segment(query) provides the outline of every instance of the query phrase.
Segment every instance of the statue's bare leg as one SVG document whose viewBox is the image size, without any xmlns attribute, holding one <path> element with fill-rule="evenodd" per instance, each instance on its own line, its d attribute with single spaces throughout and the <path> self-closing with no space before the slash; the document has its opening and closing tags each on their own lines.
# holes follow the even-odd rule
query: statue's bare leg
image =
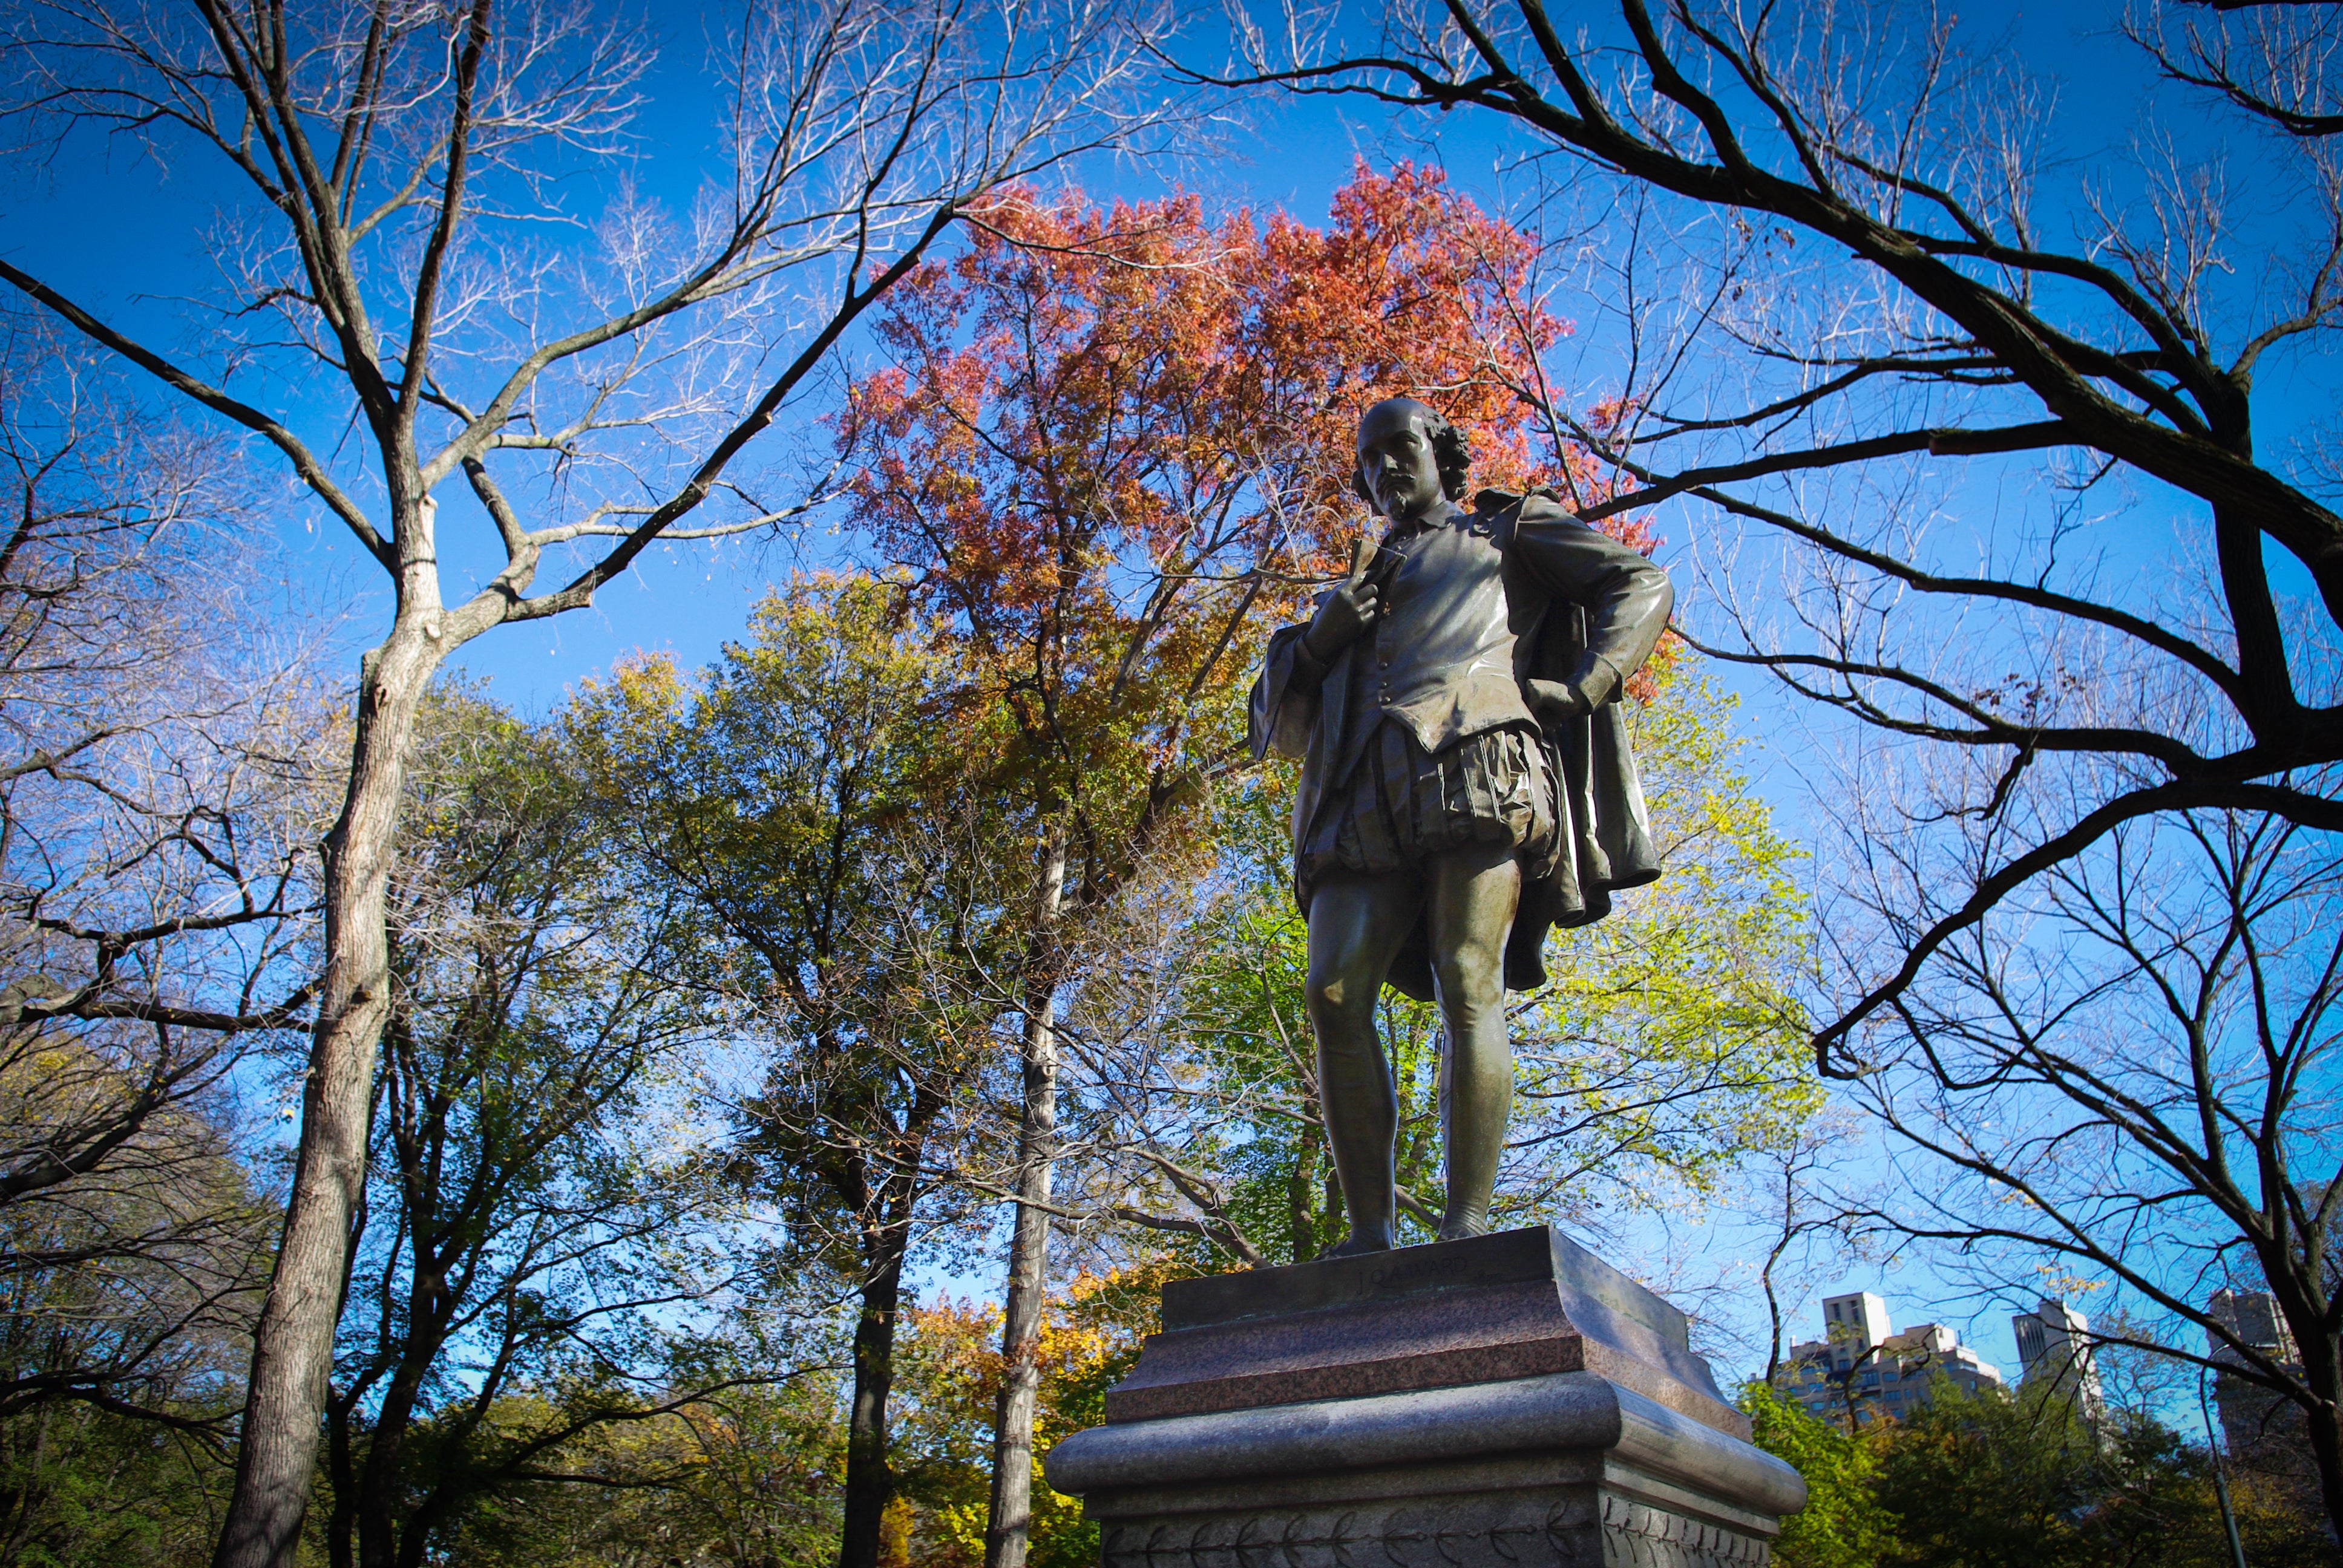
<svg viewBox="0 0 2343 1568">
<path fill-rule="evenodd" d="M 1426 864 L 1428 937 L 1447 1041 L 1441 1095 L 1447 1203 L 1438 1236 L 1443 1241 L 1484 1234 L 1508 1124 L 1513 1089 L 1513 1066 L 1504 1008 L 1502 960 L 1520 896 L 1520 868 L 1510 845 L 1478 845 L 1431 859 Z"/>
<path fill-rule="evenodd" d="M 1397 1102 L 1393 1080 L 1376 1027 L 1376 1001 L 1393 957 L 1419 917 L 1423 884 L 1413 875 L 1373 877 L 1337 873 L 1324 879 L 1314 890 L 1308 917 L 1307 1008 L 1316 1041 L 1320 1089 L 1329 1145 L 1349 1213 L 1351 1235 L 1327 1256 L 1388 1250 L 1393 1246 Z"/>
</svg>

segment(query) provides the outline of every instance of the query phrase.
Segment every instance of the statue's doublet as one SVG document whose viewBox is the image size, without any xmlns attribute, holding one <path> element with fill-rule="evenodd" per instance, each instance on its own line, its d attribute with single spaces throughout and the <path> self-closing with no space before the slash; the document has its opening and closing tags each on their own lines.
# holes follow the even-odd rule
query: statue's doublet
<svg viewBox="0 0 2343 1568">
<path fill-rule="evenodd" d="M 1384 542 L 1372 575 L 1380 584 L 1384 613 L 1355 649 L 1342 729 L 1344 748 L 1325 784 L 1331 790 L 1346 781 L 1380 722 L 1402 725 L 1425 753 L 1435 753 L 1470 736 L 1508 725 L 1536 728 L 1514 670 L 1515 639 L 1503 578 L 1505 561 L 1487 513 L 1452 511 L 1445 522 Z"/>
</svg>

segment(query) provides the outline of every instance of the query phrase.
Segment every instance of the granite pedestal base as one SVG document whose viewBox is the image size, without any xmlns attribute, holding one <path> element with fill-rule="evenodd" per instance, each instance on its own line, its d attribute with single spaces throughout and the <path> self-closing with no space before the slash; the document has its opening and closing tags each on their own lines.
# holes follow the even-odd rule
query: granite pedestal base
<svg viewBox="0 0 2343 1568">
<path fill-rule="evenodd" d="M 1045 1458 L 1046 1477 L 1101 1524 L 1104 1568 L 1715 1568 L 1765 1563 L 1781 1516 L 1804 1506 L 1805 1488 L 1795 1471 L 1747 1443 L 1747 1422 L 1721 1399 L 1705 1362 L 1689 1351 L 1683 1314 L 1560 1235 L 1543 1228 L 1356 1258 L 1172 1283 L 1164 1292 L 1165 1332 L 1150 1338 L 1131 1375 L 1107 1395 L 1108 1423 L 1071 1436 Z"/>
</svg>

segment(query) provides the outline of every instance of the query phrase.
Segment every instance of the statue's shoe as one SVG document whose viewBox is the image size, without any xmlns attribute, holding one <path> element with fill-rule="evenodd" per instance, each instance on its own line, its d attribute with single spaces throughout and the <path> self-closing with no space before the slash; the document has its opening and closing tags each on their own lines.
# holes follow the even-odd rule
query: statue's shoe
<svg viewBox="0 0 2343 1568">
<path fill-rule="evenodd" d="M 1437 1240 L 1441 1241 L 1457 1241 L 1490 1234 L 1489 1226 L 1485 1219 L 1476 1220 L 1466 1218 L 1445 1218 L 1437 1231 Z"/>
<path fill-rule="evenodd" d="M 1341 1258 L 1382 1252 L 1393 1250 L 1393 1243 L 1387 1241 L 1379 1242 L 1360 1238 L 1355 1234 L 1321 1253 L 1316 1261 L 1321 1261 Z"/>
</svg>

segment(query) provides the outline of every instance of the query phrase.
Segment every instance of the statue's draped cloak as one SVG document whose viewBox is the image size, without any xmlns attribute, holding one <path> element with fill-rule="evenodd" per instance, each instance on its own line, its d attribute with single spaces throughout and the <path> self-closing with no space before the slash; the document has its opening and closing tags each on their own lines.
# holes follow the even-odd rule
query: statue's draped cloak
<svg viewBox="0 0 2343 1568">
<path fill-rule="evenodd" d="M 1494 682 L 1470 667 L 1413 680 L 1417 712 L 1436 712 L 1435 729 L 1411 723 L 1429 749 L 1528 719 L 1519 683 L 1534 678 L 1573 686 L 1588 699 L 1590 713 L 1542 730 L 1564 847 L 1551 875 L 1525 879 L 1504 955 L 1507 989 L 1527 990 L 1545 983 L 1543 948 L 1548 929 L 1588 924 L 1610 912 L 1612 892 L 1655 880 L 1662 869 L 1629 741 L 1624 680 L 1643 666 L 1665 627 L 1674 598 L 1667 575 L 1637 552 L 1576 520 L 1549 491 L 1521 497 L 1484 489 L 1462 522 L 1501 556 L 1504 614 L 1512 637 L 1513 681 Z M 1297 855 L 1322 812 L 1336 802 L 1377 719 L 1373 707 L 1353 698 L 1379 675 L 1367 668 L 1375 638 L 1362 637 L 1319 671 L 1302 646 L 1303 623 L 1276 631 L 1251 699 L 1250 739 L 1256 759 L 1273 749 L 1303 762 L 1292 827 Z M 1432 1000 L 1433 980 L 1422 920 L 1392 965 L 1389 983 L 1419 1000 Z M 1444 628 L 1412 628 L 1407 647 L 1438 647 Z M 1471 613 L 1464 598 L 1453 596 L 1458 616 Z M 1297 899 L 1311 891 L 1297 877 Z"/>
</svg>

